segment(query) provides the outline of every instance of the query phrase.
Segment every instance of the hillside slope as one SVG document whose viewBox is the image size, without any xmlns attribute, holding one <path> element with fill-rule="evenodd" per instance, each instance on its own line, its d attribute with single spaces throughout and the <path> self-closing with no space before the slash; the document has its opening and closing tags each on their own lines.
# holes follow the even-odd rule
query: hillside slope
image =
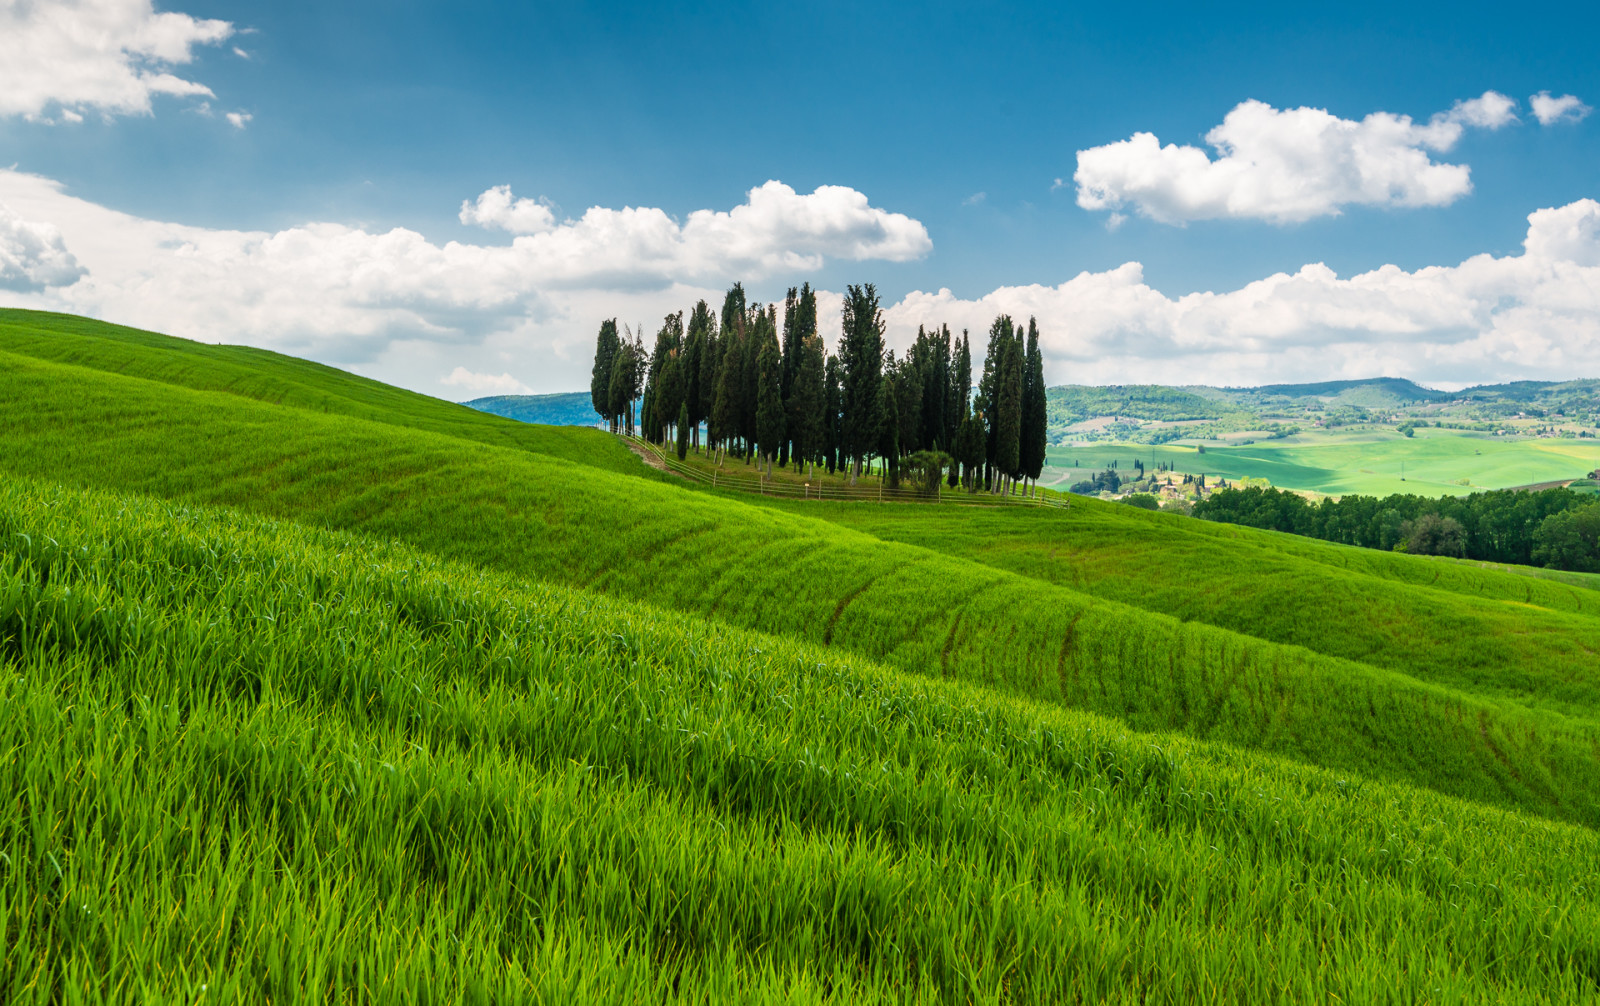
<svg viewBox="0 0 1600 1006">
<path fill-rule="evenodd" d="M 433 432 L 477 442 L 527 450 L 635 474 L 640 470 L 632 455 L 612 438 L 594 430 L 529 425 L 469 409 L 298 358 L 249 347 L 204 344 L 74 316 L 15 309 L 0 309 L 0 351 L 197 390 L 216 392 L 260 402 Z"/>
<path fill-rule="evenodd" d="M 408 548 L 146 499 L 48 489 L 0 477 L 0 751 L 0 850 L 0 997 L 18 1006 L 62 1002 L 951 1002 L 1570 1003 L 1600 995 L 1600 919 L 1597 833 L 1168 736 L 1130 736 L 1117 723 L 846 660 L 819 648 L 449 564 Z"/>
<path fill-rule="evenodd" d="M 443 555 L 844 649 L 924 674 L 950 676 L 1119 716 L 1137 729 L 1175 729 L 1330 766 L 1581 821 L 1600 822 L 1600 784 L 1595 771 L 1596 724 L 1590 718 L 1533 711 L 1526 705 L 1138 609 L 910 545 L 890 543 L 822 521 L 521 450 L 29 358 L 0 352 L 0 467 L 14 473 L 251 510 L 411 542 Z M 1554 675 L 1541 684 L 1552 693 L 1564 685 Z"/>
</svg>

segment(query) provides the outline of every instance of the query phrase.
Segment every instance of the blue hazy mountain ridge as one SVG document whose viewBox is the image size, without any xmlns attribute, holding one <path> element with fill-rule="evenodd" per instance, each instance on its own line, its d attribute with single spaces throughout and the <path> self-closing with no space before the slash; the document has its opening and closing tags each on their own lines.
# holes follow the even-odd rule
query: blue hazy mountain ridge
<svg viewBox="0 0 1600 1006">
<path fill-rule="evenodd" d="M 579 392 L 533 395 L 508 395 L 484 397 L 461 403 L 476 410 L 528 423 L 564 426 L 592 426 L 602 422 L 602 417 L 594 411 L 590 392 Z"/>
</svg>

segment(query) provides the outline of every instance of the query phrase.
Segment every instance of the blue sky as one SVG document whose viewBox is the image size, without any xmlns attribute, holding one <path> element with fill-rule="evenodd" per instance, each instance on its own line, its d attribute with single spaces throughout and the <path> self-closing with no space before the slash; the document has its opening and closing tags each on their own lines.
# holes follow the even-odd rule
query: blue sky
<svg viewBox="0 0 1600 1006">
<path fill-rule="evenodd" d="M 1052 381 L 1200 380 L 1235 383 L 1391 372 L 1446 385 L 1520 377 L 1600 376 L 1600 336 L 1588 274 L 1594 227 L 1583 201 L 1600 197 L 1600 117 L 1582 115 L 1600 96 L 1593 42 L 1600 19 L 1586 6 L 1326 5 L 1310 12 L 1277 6 L 1220 14 L 1203 6 L 725 5 L 715 10 L 655 5 L 173 2 L 154 10 L 227 27 L 192 29 L 183 60 L 126 46 L 120 58 L 137 73 L 167 72 L 207 93 L 157 93 L 140 109 L 69 79 L 99 73 L 92 59 L 49 59 L 50 32 L 0 31 L 0 68 L 33 62 L 34 107 L 0 105 L 0 164 L 16 164 L 0 193 L 15 222 L 74 263 L 48 274 L 16 265 L 3 302 L 74 309 L 213 341 L 250 342 L 322 359 L 450 398 L 481 390 L 562 390 L 583 385 L 585 338 L 610 313 L 652 328 L 684 299 L 741 278 L 763 299 L 805 280 L 834 293 L 850 282 L 875 281 L 898 331 L 924 321 L 977 326 L 998 307 L 1046 315 Z M 700 209 L 727 213 L 772 179 L 805 196 L 827 185 L 856 191 L 874 210 L 921 224 L 927 239 L 876 242 L 834 232 L 750 256 L 696 252 L 681 265 L 632 271 L 626 256 L 575 276 L 539 260 L 480 258 L 413 277 L 397 265 L 456 243 L 480 249 L 511 245 L 511 234 L 462 223 L 461 204 L 498 185 L 549 207 L 547 229 L 581 219 L 589 208 L 655 207 L 679 223 Z M 1339 134 L 1377 112 L 1452 131 L 1383 147 L 1398 172 L 1429 165 L 1471 170 L 1388 180 L 1383 197 L 1346 199 L 1295 138 L 1309 123 L 1277 112 L 1324 109 Z M 1412 277 L 1483 254 L 1507 264 L 1492 278 L 1451 274 L 1444 294 L 1423 284 L 1374 309 L 1372 284 L 1353 290 L 1317 273 L 1281 295 L 1325 305 L 1282 324 L 1239 303 L 1204 300 L 1322 262 L 1341 283 L 1391 264 Z M 1239 178 L 1116 145 L 1142 133 L 1222 159 L 1206 135 L 1249 99 L 1270 107 L 1230 135 L 1258 137 L 1291 165 L 1239 165 Z M 194 287 L 193 255 L 174 266 L 117 264 L 141 241 L 205 249 L 238 232 L 296 237 L 218 251 L 204 312 L 179 302 Z M 318 267 L 327 307 L 317 320 L 249 305 L 289 298 L 295 263 L 272 257 L 278 244 Z M 1566 207 L 1547 227 L 1576 235 L 1543 272 L 1524 262 L 1532 212 Z M 77 0 L 39 5 L 140 30 L 148 0 Z M 1079 152 L 1099 148 L 1114 208 L 1084 208 Z M 443 291 L 457 268 L 504 275 L 493 289 Z M 1544 92 L 1574 101 L 1544 125 L 1529 98 Z M 422 252 L 384 250 L 395 227 L 421 236 Z M 793 230 L 781 208 L 760 239 L 780 245 Z M 1516 105 L 1451 114 L 1492 91 Z M 376 269 L 395 279 L 379 293 L 359 285 Z M 1141 195 L 1135 182 L 1165 169 L 1171 177 Z M 1421 318 L 1415 301 L 1462 301 Z M 1262 192 L 1295 192 L 1293 207 Z"/>
</svg>

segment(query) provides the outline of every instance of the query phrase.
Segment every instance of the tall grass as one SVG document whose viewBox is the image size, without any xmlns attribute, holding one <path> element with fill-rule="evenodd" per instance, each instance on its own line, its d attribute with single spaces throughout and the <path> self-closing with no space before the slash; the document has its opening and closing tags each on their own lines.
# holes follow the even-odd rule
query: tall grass
<svg viewBox="0 0 1600 1006">
<path fill-rule="evenodd" d="M 717 627 L 563 588 L 528 584 L 409 550 L 217 510 L 7 481 L 0 480 L 0 990 L 7 1002 L 827 1002 L 1580 1002 L 1600 997 L 1600 837 L 1594 832 L 1172 736 L 1134 735 L 1101 718 L 902 673 L 786 639 Z"/>
<path fill-rule="evenodd" d="M 1177 619 L 918 547 L 889 542 L 809 517 L 567 462 L 538 453 L 138 379 L 13 355 L 0 358 L 0 469 L 195 502 L 241 506 L 263 513 L 410 542 L 444 556 L 637 600 L 684 613 L 837 648 L 922 674 L 954 677 L 1116 716 L 1138 730 L 1172 730 L 1571 820 L 1600 823 L 1600 787 L 1593 756 L 1600 728 L 1580 705 L 1592 675 L 1552 659 L 1564 651 L 1524 634 L 1531 656 L 1474 690 Z M 1583 642 L 1593 624 L 1576 620 L 1550 638 Z M 1559 616 L 1528 610 L 1528 620 Z"/>
</svg>

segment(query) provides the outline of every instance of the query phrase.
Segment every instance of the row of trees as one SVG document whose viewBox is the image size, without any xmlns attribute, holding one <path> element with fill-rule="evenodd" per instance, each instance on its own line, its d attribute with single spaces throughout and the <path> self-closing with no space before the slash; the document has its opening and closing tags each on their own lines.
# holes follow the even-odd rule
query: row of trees
<svg viewBox="0 0 1600 1006">
<path fill-rule="evenodd" d="M 1195 507 L 1194 516 L 1255 527 L 1268 528 L 1364 547 L 1574 570 L 1600 572 L 1600 503 L 1593 497 L 1558 488 L 1536 492 L 1500 490 L 1459 497 L 1432 498 L 1413 495 L 1395 495 L 1383 498 L 1355 495 L 1313 503 L 1287 490 L 1253 488 L 1220 490 Z"/>
<path fill-rule="evenodd" d="M 816 295 L 807 284 L 787 291 L 780 324 L 778 306 L 748 303 L 741 283 L 726 293 L 720 313 L 699 301 L 685 322 L 682 312 L 666 316 L 648 355 L 640 339 L 608 320 L 599 327 L 591 387 L 593 405 L 615 431 L 635 432 L 634 403 L 638 400 L 638 435 L 659 444 L 674 440 L 680 458 L 703 446 L 721 457 L 731 454 L 762 466 L 766 474 L 791 463 L 845 473 L 852 484 L 876 462 L 891 485 L 898 485 L 902 465 L 914 467 L 923 483 L 948 468 L 949 484 L 1005 493 L 1038 478 L 1045 461 L 1047 412 L 1038 326 L 1031 319 L 1026 331 L 1002 314 L 991 326 L 980 379 L 974 396 L 970 336 L 954 337 L 948 328 L 920 329 L 913 344 L 900 358 L 885 346 L 885 326 L 877 292 L 871 284 L 847 287 L 837 351 L 829 354 L 818 330 Z"/>
</svg>

